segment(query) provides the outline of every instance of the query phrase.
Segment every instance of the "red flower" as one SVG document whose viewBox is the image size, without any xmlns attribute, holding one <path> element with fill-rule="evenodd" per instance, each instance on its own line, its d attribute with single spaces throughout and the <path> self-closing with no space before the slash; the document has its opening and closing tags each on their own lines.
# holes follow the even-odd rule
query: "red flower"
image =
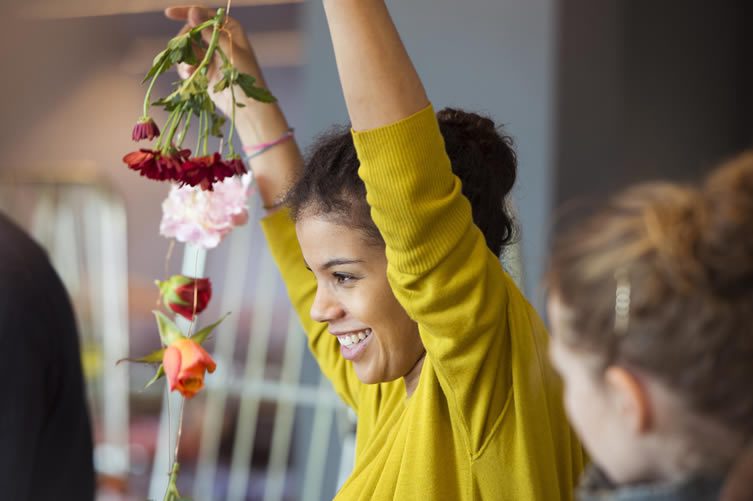
<svg viewBox="0 0 753 501">
<path fill-rule="evenodd" d="M 157 150 L 142 149 L 127 154 L 123 157 L 123 161 L 133 170 L 140 172 L 140 175 L 151 179 L 160 181 L 169 180 L 178 180 L 182 164 L 190 155 L 190 150 L 174 150 L 166 154 Z"/>
<path fill-rule="evenodd" d="M 181 174 L 178 179 L 182 185 L 199 186 L 204 190 L 213 191 L 213 184 L 233 174 L 231 168 L 222 159 L 221 155 L 216 152 L 212 155 L 192 158 L 187 159 L 182 165 Z"/>
<path fill-rule="evenodd" d="M 240 176 L 247 173 L 247 169 L 245 165 L 242 160 L 238 157 L 234 157 L 229 160 L 227 164 L 231 171 L 236 175 Z"/>
<path fill-rule="evenodd" d="M 140 172 L 140 175 L 145 176 L 151 179 L 156 179 L 160 168 L 157 165 L 156 158 L 160 155 L 159 151 L 147 149 L 140 149 L 140 150 L 126 154 L 123 158 L 123 162 L 127 164 L 130 169 Z"/>
<path fill-rule="evenodd" d="M 162 154 L 157 160 L 158 166 L 160 167 L 161 171 L 162 180 L 179 180 L 181 173 L 183 163 L 190 157 L 190 150 L 187 149 L 181 150 L 174 149 L 167 154 Z"/>
<path fill-rule="evenodd" d="M 159 129 L 155 122 L 150 117 L 140 118 L 138 123 L 134 127 L 132 133 L 132 139 L 135 141 L 139 141 L 145 139 L 152 140 L 160 135 Z"/>
<path fill-rule="evenodd" d="M 162 362 L 169 385 L 171 391 L 177 390 L 186 398 L 191 398 L 203 388 L 205 372 L 214 373 L 217 364 L 200 344 L 189 338 L 180 338 L 165 349 Z"/>
<path fill-rule="evenodd" d="M 206 308 L 211 298 L 212 293 L 210 280 L 207 278 L 194 278 L 181 275 L 174 275 L 167 280 L 162 282 L 156 282 L 161 291 L 164 305 L 173 311 L 189 320 L 193 319 L 194 313 L 199 314 Z M 196 302 L 195 309 L 193 303 Z"/>
</svg>

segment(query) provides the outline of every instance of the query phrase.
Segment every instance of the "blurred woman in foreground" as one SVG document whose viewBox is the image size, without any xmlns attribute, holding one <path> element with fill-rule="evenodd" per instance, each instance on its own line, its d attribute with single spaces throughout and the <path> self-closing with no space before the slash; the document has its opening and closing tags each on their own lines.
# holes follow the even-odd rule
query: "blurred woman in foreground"
<svg viewBox="0 0 753 501">
<path fill-rule="evenodd" d="M 680 500 L 718 499 L 727 475 L 753 438 L 753 183 L 753 154 L 748 153 L 715 171 L 699 189 L 669 184 L 655 183 L 632 188 L 615 197 L 603 212 L 557 241 L 551 261 L 549 311 L 552 328 L 551 357 L 566 383 L 565 404 L 572 422 L 596 465 L 588 471 L 581 486 L 580 499 Z M 731 499 L 742 499 L 753 491 L 750 468 L 741 462 L 725 493 Z"/>
</svg>

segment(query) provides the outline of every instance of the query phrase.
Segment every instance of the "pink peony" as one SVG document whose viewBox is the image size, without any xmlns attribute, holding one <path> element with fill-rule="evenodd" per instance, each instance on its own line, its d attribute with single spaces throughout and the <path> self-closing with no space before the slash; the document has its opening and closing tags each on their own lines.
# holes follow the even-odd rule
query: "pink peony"
<svg viewBox="0 0 753 501">
<path fill-rule="evenodd" d="M 163 214 L 160 226 L 160 232 L 163 236 L 176 239 L 181 242 L 193 244 L 208 249 L 215 248 L 235 226 L 244 225 L 248 218 L 248 201 L 251 191 L 252 178 L 250 173 L 240 177 L 233 176 L 215 183 L 213 191 L 203 190 L 199 187 L 173 185 L 167 198 L 162 204 Z"/>
</svg>

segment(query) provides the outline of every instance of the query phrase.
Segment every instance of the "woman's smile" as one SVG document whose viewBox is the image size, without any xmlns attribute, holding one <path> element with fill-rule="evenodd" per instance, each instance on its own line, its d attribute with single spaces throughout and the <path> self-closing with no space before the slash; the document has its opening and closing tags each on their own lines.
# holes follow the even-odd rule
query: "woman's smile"
<svg viewBox="0 0 753 501">
<path fill-rule="evenodd" d="M 337 338 L 340 343 L 340 348 L 342 356 L 347 360 L 354 361 L 360 356 L 369 344 L 372 331 L 371 331 L 370 327 L 362 330 L 342 333 L 333 333 Z"/>
<path fill-rule="evenodd" d="M 316 277 L 317 289 L 310 313 L 313 320 L 326 324 L 330 333 L 338 338 L 342 357 L 351 362 L 357 375 L 362 382 L 369 384 L 392 381 L 408 374 L 424 352 L 417 326 L 394 296 L 387 278 L 387 261 L 384 247 L 367 240 L 362 233 L 324 217 L 309 216 L 300 218 L 296 225 L 297 234 L 306 264 Z"/>
</svg>

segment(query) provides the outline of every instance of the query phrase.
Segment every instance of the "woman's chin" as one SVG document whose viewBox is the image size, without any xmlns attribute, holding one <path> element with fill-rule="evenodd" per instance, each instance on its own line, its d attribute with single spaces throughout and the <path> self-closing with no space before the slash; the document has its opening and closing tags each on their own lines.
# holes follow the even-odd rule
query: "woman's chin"
<svg viewBox="0 0 753 501">
<path fill-rule="evenodd" d="M 366 364 L 355 362 L 354 364 L 354 368 L 357 376 L 360 381 L 365 384 L 376 384 L 380 383 L 384 381 L 375 374 L 375 372 L 371 370 L 367 367 L 361 367 Z"/>
</svg>

